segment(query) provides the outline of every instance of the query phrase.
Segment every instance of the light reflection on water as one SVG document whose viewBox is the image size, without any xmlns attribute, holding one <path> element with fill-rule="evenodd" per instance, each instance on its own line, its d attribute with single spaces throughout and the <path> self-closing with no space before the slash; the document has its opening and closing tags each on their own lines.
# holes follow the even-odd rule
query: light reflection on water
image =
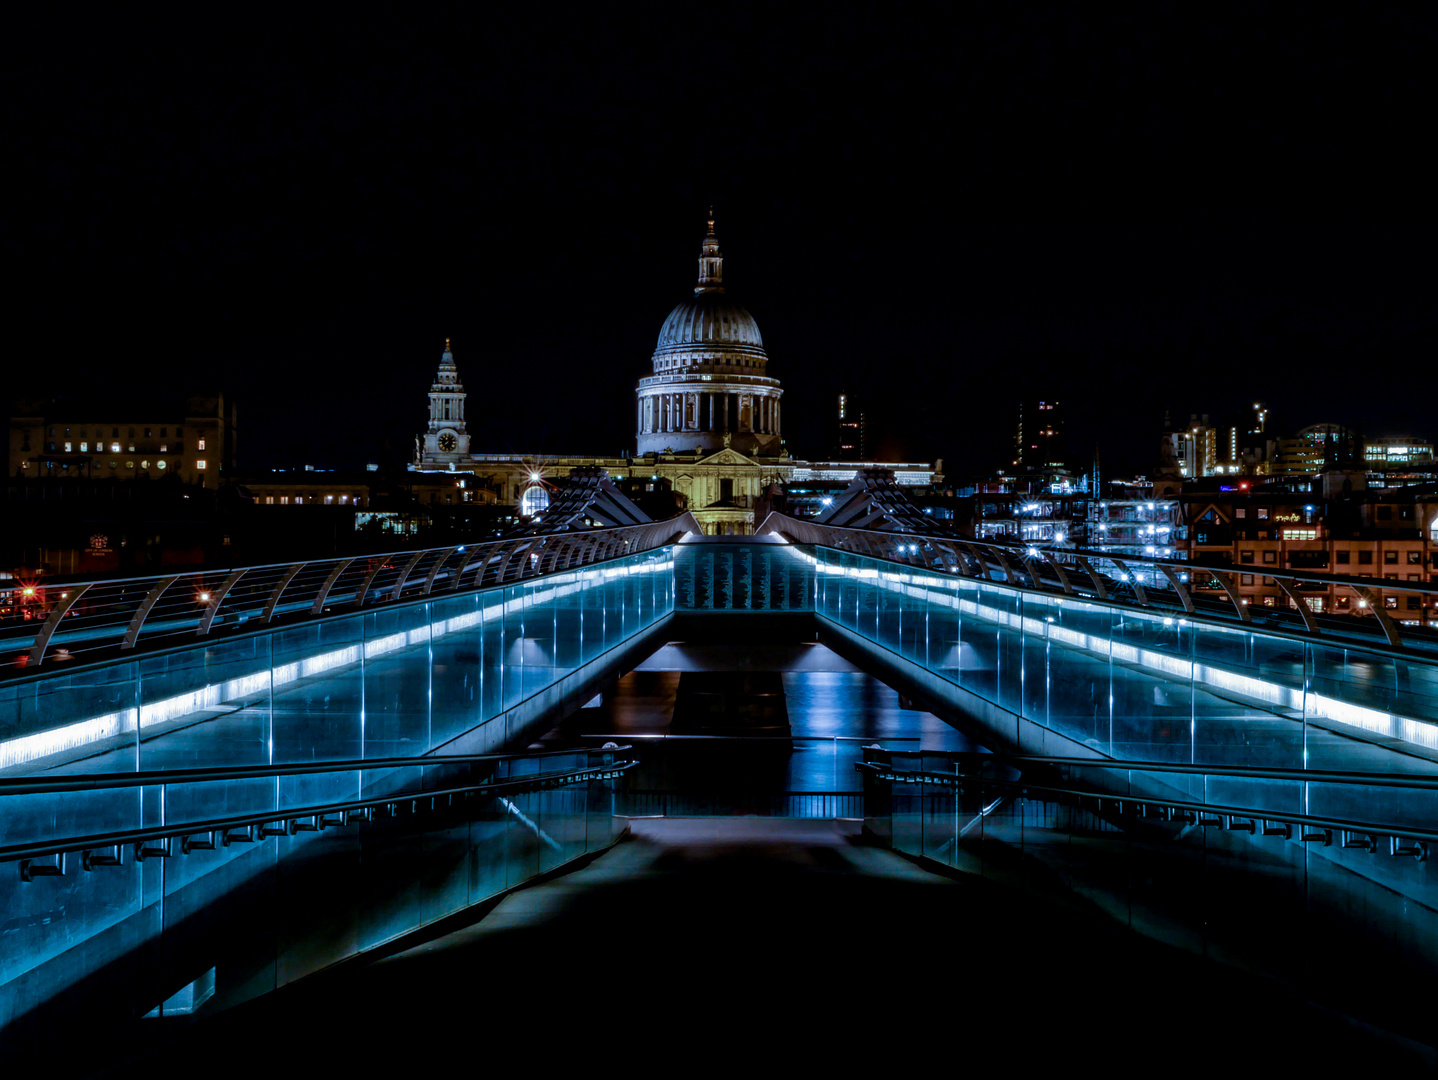
<svg viewBox="0 0 1438 1080">
<path fill-rule="evenodd" d="M 849 666 L 822 646 L 807 650 L 807 655 L 767 654 L 765 650 L 746 652 L 742 666 L 757 670 L 782 670 L 793 741 L 667 738 L 681 669 L 734 669 L 738 651 L 697 655 L 692 649 L 681 656 L 671 648 L 622 678 L 598 708 L 587 708 L 564 724 L 566 736 L 611 735 L 619 740 L 633 739 L 642 764 L 631 781 L 636 789 L 683 791 L 719 791 L 737 788 L 761 792 L 861 791 L 860 777 L 853 765 L 862 758 L 862 746 L 874 742 L 897 749 L 981 750 L 985 749 L 929 712 L 900 708 L 898 694 L 874 678 Z"/>
</svg>

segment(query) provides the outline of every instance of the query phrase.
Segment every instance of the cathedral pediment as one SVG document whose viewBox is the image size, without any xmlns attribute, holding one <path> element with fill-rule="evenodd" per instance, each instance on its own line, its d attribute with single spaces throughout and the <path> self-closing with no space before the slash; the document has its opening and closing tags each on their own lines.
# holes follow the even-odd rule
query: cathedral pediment
<svg viewBox="0 0 1438 1080">
<path fill-rule="evenodd" d="M 758 461 L 730 448 L 725 448 L 695 462 L 695 467 L 710 466 L 758 466 Z"/>
</svg>

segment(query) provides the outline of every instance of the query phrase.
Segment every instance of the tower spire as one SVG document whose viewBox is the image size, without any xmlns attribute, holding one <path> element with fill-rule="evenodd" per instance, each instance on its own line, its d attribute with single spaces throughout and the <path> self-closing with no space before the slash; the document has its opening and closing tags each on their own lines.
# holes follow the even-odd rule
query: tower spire
<svg viewBox="0 0 1438 1080">
<path fill-rule="evenodd" d="M 716 235 L 713 209 L 712 204 L 709 209 L 707 221 L 707 231 L 699 261 L 699 277 L 695 290 L 696 294 L 708 291 L 722 291 L 722 257 Z"/>
</svg>

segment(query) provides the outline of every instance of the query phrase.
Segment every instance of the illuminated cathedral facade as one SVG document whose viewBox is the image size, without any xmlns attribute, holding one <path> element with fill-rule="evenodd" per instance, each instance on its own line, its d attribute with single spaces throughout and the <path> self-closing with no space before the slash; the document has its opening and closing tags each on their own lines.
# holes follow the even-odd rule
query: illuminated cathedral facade
<svg viewBox="0 0 1438 1080">
<path fill-rule="evenodd" d="M 851 479 L 863 462 L 801 462 L 791 459 L 782 441 L 782 387 L 768 372 L 768 356 L 755 319 L 729 295 L 723 281 L 723 261 L 711 212 L 702 246 L 694 294 L 677 305 L 662 324 L 651 361 L 652 373 L 638 380 L 635 456 L 622 458 L 472 454 L 465 416 L 465 393 L 448 340 L 431 390 L 428 427 L 416 440 L 415 471 L 471 473 L 493 486 L 500 502 L 518 507 L 522 515 L 529 516 L 547 505 L 546 485 L 575 468 L 599 466 L 615 477 L 666 479 L 708 534 L 746 534 L 754 531 L 754 504 L 770 486 L 814 479 L 830 481 Z M 936 479 L 933 466 L 886 464 L 901 482 L 927 486 Z"/>
</svg>

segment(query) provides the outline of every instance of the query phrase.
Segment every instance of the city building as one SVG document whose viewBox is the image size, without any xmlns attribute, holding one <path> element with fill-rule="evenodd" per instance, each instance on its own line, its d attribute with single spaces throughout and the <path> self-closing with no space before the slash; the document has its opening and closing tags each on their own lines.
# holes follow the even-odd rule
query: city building
<svg viewBox="0 0 1438 1080">
<path fill-rule="evenodd" d="M 1020 470 L 1064 468 L 1064 414 L 1060 402 L 1056 400 L 1022 399 L 1019 404 L 1014 442 L 1015 452 L 1012 465 Z"/>
<path fill-rule="evenodd" d="M 1183 526 L 1180 500 L 1175 498 L 1110 498 L 1089 500 L 1087 504 L 1087 546 L 1096 550 L 1126 555 L 1160 557 L 1172 556 L 1181 539 Z"/>
<path fill-rule="evenodd" d="M 236 409 L 224 394 L 189 397 L 180 409 L 168 411 L 163 407 L 129 408 L 105 403 L 23 402 L 10 421 L 8 476 L 22 479 L 132 480 L 177 477 L 182 484 L 218 488 L 234 465 L 237 433 Z"/>
<path fill-rule="evenodd" d="M 836 460 L 863 460 L 867 457 L 865 437 L 865 415 L 852 394 L 840 393 L 837 398 L 837 404 L 832 455 Z"/>
<path fill-rule="evenodd" d="M 782 440 L 782 386 L 768 371 L 769 358 L 755 318 L 729 295 L 723 279 L 723 261 L 711 212 L 702 244 L 694 293 L 675 306 L 661 326 L 650 362 L 652 373 L 639 380 L 636 392 L 636 454 L 622 457 L 488 454 L 473 452 L 465 414 L 466 395 L 448 339 L 429 396 L 429 425 L 416 439 L 414 471 L 468 474 L 503 505 L 516 506 L 521 517 L 531 517 L 548 506 L 551 485 L 575 469 L 602 468 L 622 487 L 628 482 L 664 483 L 676 504 L 689 510 L 707 535 L 748 534 L 757 526 L 755 509 L 768 505 L 763 496 L 775 486 L 845 485 L 866 467 L 861 415 L 857 453 L 831 461 L 808 462 L 792 459 Z M 941 479 L 941 464 L 885 463 L 900 484 L 924 489 Z"/>
<path fill-rule="evenodd" d="M 1292 492 L 1278 486 L 1186 494 L 1182 501 L 1183 523 L 1174 547 L 1192 561 L 1235 567 L 1241 601 L 1259 607 L 1297 607 L 1280 584 L 1264 572 L 1265 567 L 1309 570 L 1368 579 L 1381 591 L 1383 581 L 1430 582 L 1438 569 L 1438 486 L 1343 492 L 1339 483 L 1328 483 L 1328 492 Z M 1365 602 L 1346 587 L 1305 582 L 1298 588 L 1315 613 L 1361 614 Z M 1438 625 L 1438 612 L 1418 594 L 1385 594 L 1382 601 L 1393 619 L 1411 625 Z M 1219 590 L 1218 582 L 1194 575 L 1194 588 Z"/>
</svg>

